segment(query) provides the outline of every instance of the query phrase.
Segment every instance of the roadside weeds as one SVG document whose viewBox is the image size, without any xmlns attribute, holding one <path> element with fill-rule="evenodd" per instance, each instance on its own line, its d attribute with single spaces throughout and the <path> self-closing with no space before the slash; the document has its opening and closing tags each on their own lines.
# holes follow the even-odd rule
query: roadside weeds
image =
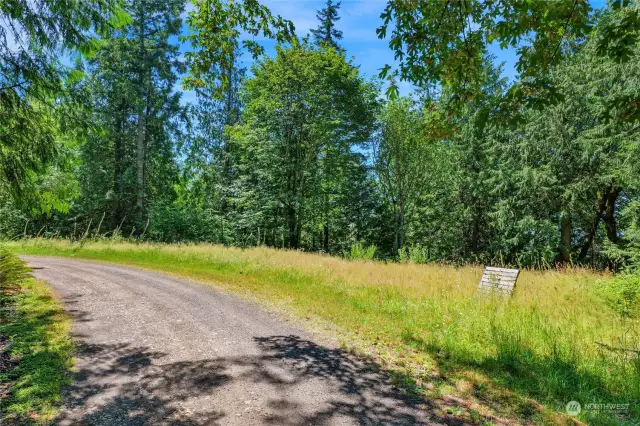
<svg viewBox="0 0 640 426">
<path fill-rule="evenodd" d="M 0 417 L 3 425 L 44 425 L 53 420 L 61 405 L 63 389 L 71 383 L 73 362 L 73 343 L 69 333 L 71 322 L 60 304 L 53 296 L 46 283 L 26 277 L 26 268 L 18 280 L 13 280 L 2 286 L 0 297 L 2 310 L 0 314 Z"/>
</svg>

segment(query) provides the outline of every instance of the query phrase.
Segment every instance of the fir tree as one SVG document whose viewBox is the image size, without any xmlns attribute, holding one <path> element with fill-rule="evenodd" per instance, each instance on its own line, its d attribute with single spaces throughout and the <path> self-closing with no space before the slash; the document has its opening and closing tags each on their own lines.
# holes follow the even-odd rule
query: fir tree
<svg viewBox="0 0 640 426">
<path fill-rule="evenodd" d="M 342 39 L 343 35 L 342 31 L 336 29 L 336 22 L 340 20 L 340 16 L 338 14 L 338 10 L 341 5 L 340 1 L 334 4 L 332 0 L 327 0 L 326 7 L 317 12 L 316 16 L 320 23 L 317 29 L 312 29 L 311 32 L 317 44 L 330 46 L 340 52 L 345 50 L 338 44 L 338 40 Z"/>
</svg>

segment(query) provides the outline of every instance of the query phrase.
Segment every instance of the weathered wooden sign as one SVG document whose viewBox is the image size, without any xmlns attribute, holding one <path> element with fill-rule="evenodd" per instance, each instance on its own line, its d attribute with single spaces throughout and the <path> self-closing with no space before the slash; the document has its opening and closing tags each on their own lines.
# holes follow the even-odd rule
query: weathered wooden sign
<svg viewBox="0 0 640 426">
<path fill-rule="evenodd" d="M 494 292 L 500 294 L 511 296 L 513 293 L 519 273 L 519 269 L 511 269 L 486 266 L 477 291 L 488 292 Z"/>
</svg>

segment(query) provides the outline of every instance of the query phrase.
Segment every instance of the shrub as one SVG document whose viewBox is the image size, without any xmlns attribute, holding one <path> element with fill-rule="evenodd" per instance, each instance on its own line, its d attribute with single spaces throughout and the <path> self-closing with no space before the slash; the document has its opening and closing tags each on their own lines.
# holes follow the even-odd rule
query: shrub
<svg viewBox="0 0 640 426">
<path fill-rule="evenodd" d="M 0 239 L 11 239 L 21 235 L 23 231 L 27 218 L 23 213 L 16 209 L 11 201 L 4 199 L 0 196 L 0 204 L 4 204 L 0 208 L 0 227 Z"/>
<path fill-rule="evenodd" d="M 404 247 L 398 251 L 399 261 L 402 263 L 406 263 L 410 262 L 416 264 L 424 264 L 428 262 L 429 258 L 428 249 L 418 246 L 413 247 Z"/>
<path fill-rule="evenodd" d="M 640 274 L 634 273 L 624 273 L 602 283 L 599 289 L 601 296 L 611 308 L 615 310 L 621 317 L 628 318 L 636 318 L 640 316 Z"/>
<path fill-rule="evenodd" d="M 351 246 L 350 252 L 345 254 L 345 257 L 351 260 L 371 260 L 374 258 L 376 251 L 376 246 L 372 245 L 365 247 L 362 243 L 358 242 Z"/>
<path fill-rule="evenodd" d="M 200 207 L 192 207 L 180 202 L 158 205 L 154 206 L 151 212 L 149 226 L 146 235 L 147 239 L 171 243 L 189 241 L 211 241 L 215 236 L 214 216 L 208 212 L 203 211 Z"/>
</svg>

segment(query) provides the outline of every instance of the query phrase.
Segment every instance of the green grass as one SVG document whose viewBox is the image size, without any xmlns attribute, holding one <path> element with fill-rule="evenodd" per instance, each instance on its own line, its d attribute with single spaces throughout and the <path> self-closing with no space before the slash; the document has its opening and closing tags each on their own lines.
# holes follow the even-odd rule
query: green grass
<svg viewBox="0 0 640 426">
<path fill-rule="evenodd" d="M 64 313 L 58 302 L 53 298 L 46 284 L 29 278 L 20 284 L 12 293 L 3 295 L 3 305 L 10 307 L 0 324 L 0 334 L 9 337 L 11 341 L 8 351 L 14 363 L 14 367 L 0 374 L 0 383 L 8 391 L 0 402 L 2 406 L 2 424 L 26 425 L 31 424 L 48 424 L 55 415 L 61 402 L 61 390 L 70 383 L 72 362 L 73 347 L 69 332 L 70 321 Z"/>
<path fill-rule="evenodd" d="M 599 294 L 599 288 L 610 276 L 574 268 L 562 271 L 523 271 L 513 298 L 507 301 L 478 296 L 475 290 L 482 271 L 480 267 L 457 268 L 440 265 L 388 264 L 350 261 L 324 256 L 262 248 L 243 250 L 207 245 L 179 246 L 99 242 L 76 244 L 61 241 L 33 240 L 8 244 L 14 252 L 74 257 L 132 265 L 197 279 L 289 312 L 310 327 L 320 327 L 339 336 L 347 349 L 372 358 L 391 373 L 396 382 L 409 391 L 421 394 L 433 401 L 443 412 L 452 413 L 474 423 L 570 423 L 574 420 L 563 414 L 566 402 L 631 404 L 627 413 L 617 414 L 583 411 L 578 418 L 591 424 L 637 424 L 640 420 L 640 363 L 637 358 L 604 349 L 596 341 L 632 348 L 640 347 L 640 324 L 637 319 L 622 319 Z"/>
</svg>

